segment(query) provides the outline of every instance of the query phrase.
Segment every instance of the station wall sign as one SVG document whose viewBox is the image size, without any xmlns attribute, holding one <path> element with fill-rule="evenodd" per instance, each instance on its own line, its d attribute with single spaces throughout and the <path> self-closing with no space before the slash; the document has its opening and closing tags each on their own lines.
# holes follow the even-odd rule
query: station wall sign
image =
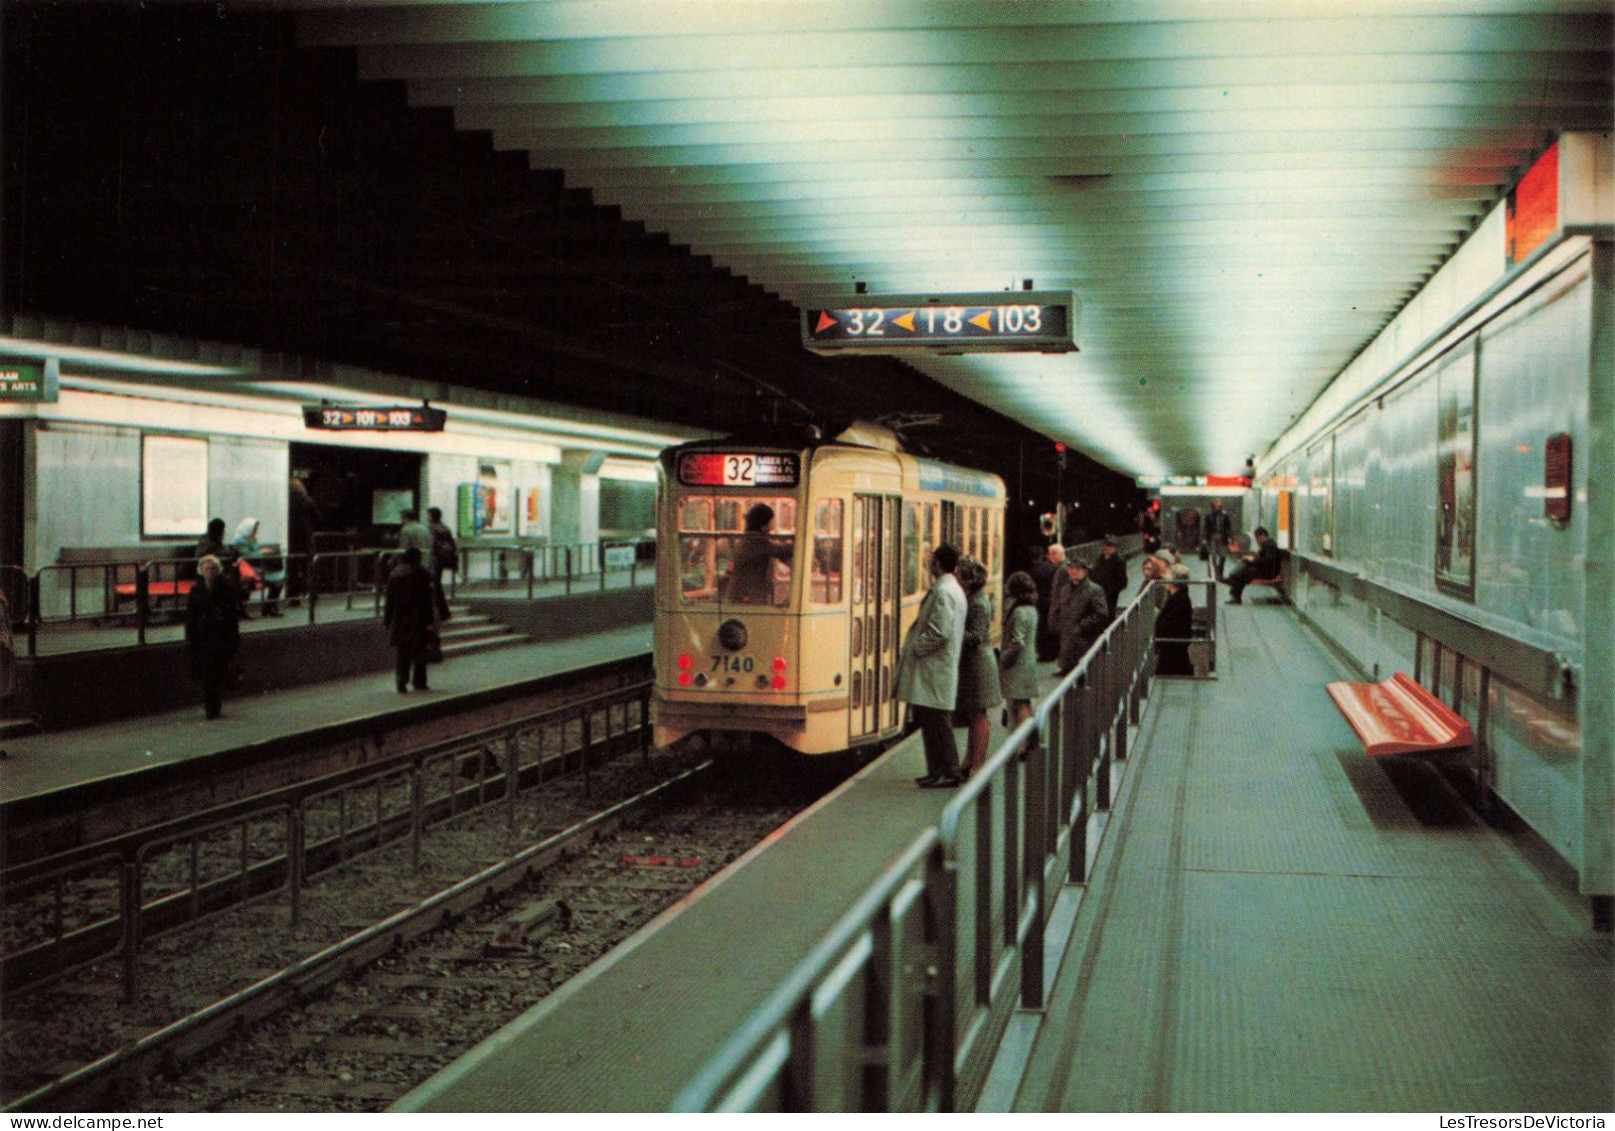
<svg viewBox="0 0 1615 1131">
<path fill-rule="evenodd" d="M 53 403 L 59 400 L 59 363 L 56 358 L 42 360 L 16 361 L 0 358 L 0 403 Z"/>
<path fill-rule="evenodd" d="M 397 431 L 442 432 L 446 422 L 446 411 L 428 406 L 360 406 L 322 404 L 302 406 L 306 428 L 333 431 Z"/>
<path fill-rule="evenodd" d="M 802 310 L 802 339 L 806 349 L 817 353 L 884 354 L 996 352 L 1074 352 L 1077 348 L 1074 337 L 1079 307 L 1071 291 L 1008 291 L 931 296 L 917 295 L 853 295 L 833 306 L 808 308 Z"/>
</svg>

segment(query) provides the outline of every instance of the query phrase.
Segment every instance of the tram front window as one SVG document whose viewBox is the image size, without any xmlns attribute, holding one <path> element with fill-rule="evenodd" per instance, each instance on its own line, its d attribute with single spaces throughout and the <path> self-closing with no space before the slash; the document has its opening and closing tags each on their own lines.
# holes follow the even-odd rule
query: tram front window
<svg viewBox="0 0 1615 1131">
<path fill-rule="evenodd" d="M 687 496 L 679 509 L 680 591 L 684 604 L 745 604 L 776 607 L 788 604 L 795 544 L 796 500 L 788 497 L 769 498 L 721 496 Z"/>
</svg>

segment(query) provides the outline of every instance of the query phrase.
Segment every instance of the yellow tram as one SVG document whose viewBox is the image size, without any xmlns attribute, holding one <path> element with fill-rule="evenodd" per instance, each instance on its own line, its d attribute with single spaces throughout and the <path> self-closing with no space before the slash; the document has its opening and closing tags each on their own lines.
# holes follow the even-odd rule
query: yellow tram
<svg viewBox="0 0 1615 1131">
<path fill-rule="evenodd" d="M 805 755 L 828 753 L 884 741 L 902 732 L 903 708 L 893 696 L 898 650 L 930 583 L 930 551 L 945 540 L 986 564 L 995 641 L 1000 629 L 1005 484 L 994 475 L 915 457 L 887 429 L 859 423 L 830 441 L 784 444 L 724 440 L 680 445 L 661 455 L 658 512 L 659 543 L 655 623 L 655 739 L 659 746 L 698 732 L 717 738 L 763 734 Z"/>
</svg>

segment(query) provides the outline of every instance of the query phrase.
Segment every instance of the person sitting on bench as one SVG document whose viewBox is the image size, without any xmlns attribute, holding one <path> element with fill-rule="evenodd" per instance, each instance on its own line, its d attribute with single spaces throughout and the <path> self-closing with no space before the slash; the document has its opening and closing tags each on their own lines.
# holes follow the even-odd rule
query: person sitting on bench
<svg viewBox="0 0 1615 1131">
<path fill-rule="evenodd" d="M 1279 576 L 1281 568 L 1281 557 L 1277 546 L 1266 528 L 1260 527 L 1253 532 L 1259 548 L 1255 554 L 1245 555 L 1241 567 L 1227 579 L 1232 592 L 1229 604 L 1242 604 L 1242 592 L 1251 583 L 1258 580 L 1267 581 L 1275 579 Z"/>
</svg>

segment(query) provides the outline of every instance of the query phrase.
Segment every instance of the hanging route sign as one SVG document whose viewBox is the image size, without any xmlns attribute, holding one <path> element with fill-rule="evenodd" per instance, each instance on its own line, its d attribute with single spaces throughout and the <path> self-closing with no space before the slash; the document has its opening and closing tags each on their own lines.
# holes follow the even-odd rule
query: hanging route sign
<svg viewBox="0 0 1615 1131">
<path fill-rule="evenodd" d="M 333 431 L 411 431 L 440 432 L 444 430 L 447 411 L 427 406 L 362 406 L 322 404 L 302 406 L 306 428 Z"/>
<path fill-rule="evenodd" d="M 898 295 L 857 295 L 836 306 L 802 309 L 802 342 L 808 350 L 823 354 L 841 353 L 868 354 L 1000 352 L 1012 351 L 1058 353 L 1076 351 L 1074 336 L 1079 307 L 1071 292 L 1010 291 L 932 296 Z"/>
</svg>

